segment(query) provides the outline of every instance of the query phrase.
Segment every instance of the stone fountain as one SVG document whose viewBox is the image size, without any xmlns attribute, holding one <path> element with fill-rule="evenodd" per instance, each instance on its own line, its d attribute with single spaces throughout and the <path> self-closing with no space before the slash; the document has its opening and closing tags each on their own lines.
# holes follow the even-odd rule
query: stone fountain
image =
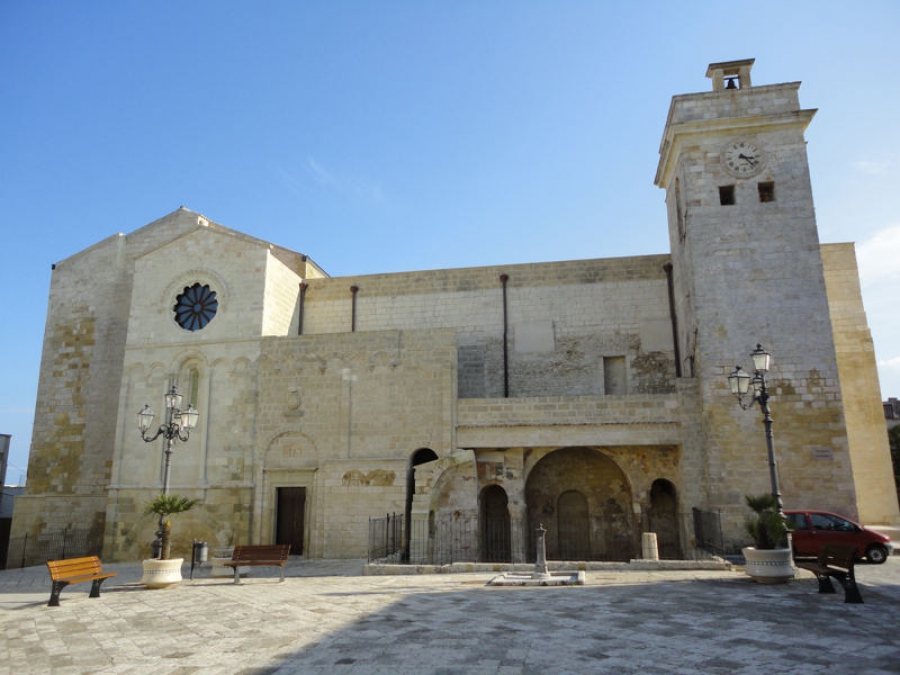
<svg viewBox="0 0 900 675">
<path fill-rule="evenodd" d="M 532 574 L 507 573 L 501 574 L 490 581 L 487 585 L 504 586 L 554 586 L 585 585 L 585 571 L 549 573 L 546 558 L 546 543 L 545 538 L 547 530 L 540 524 L 536 531 L 536 562 Z"/>
</svg>

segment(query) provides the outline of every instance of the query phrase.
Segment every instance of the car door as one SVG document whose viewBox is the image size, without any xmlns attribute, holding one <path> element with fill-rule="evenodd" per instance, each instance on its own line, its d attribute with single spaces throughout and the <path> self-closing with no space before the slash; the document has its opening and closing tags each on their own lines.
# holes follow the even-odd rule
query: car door
<svg viewBox="0 0 900 675">
<path fill-rule="evenodd" d="M 816 553 L 823 543 L 830 543 L 854 546 L 857 550 L 859 555 L 864 555 L 864 551 L 860 552 L 858 547 L 859 539 L 859 529 L 854 523 L 835 515 L 827 513 L 809 513 L 814 535 L 817 542 Z"/>
<path fill-rule="evenodd" d="M 815 542 L 815 538 L 809 522 L 808 515 L 804 512 L 791 512 L 785 514 L 792 529 L 792 546 L 796 556 L 815 556 L 818 552 L 818 547 Z"/>
</svg>

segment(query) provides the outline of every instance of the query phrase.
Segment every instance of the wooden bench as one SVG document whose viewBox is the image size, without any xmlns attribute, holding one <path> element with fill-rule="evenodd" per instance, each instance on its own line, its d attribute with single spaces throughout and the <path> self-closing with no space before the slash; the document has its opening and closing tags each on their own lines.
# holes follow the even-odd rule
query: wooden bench
<svg viewBox="0 0 900 675">
<path fill-rule="evenodd" d="M 281 570 L 280 582 L 284 582 L 284 568 L 288 560 L 290 545 L 239 545 L 234 547 L 232 559 L 223 563 L 223 565 L 234 567 L 234 584 L 240 584 L 239 567 L 250 566 L 279 566 Z"/>
<path fill-rule="evenodd" d="M 104 572 L 98 556 L 76 558 L 51 561 L 46 562 L 52 582 L 51 596 L 47 606 L 59 606 L 59 596 L 62 590 L 70 584 L 92 581 L 92 586 L 89 597 L 94 598 L 100 597 L 100 586 L 105 579 L 116 576 L 117 572 Z"/>
<path fill-rule="evenodd" d="M 845 598 L 845 603 L 864 603 L 856 583 L 854 569 L 856 557 L 856 548 L 850 545 L 832 544 L 823 544 L 821 548 L 816 562 L 802 562 L 796 563 L 797 567 L 811 571 L 816 575 L 819 585 L 819 593 L 836 593 L 831 577 L 836 578 L 844 588 Z"/>
</svg>

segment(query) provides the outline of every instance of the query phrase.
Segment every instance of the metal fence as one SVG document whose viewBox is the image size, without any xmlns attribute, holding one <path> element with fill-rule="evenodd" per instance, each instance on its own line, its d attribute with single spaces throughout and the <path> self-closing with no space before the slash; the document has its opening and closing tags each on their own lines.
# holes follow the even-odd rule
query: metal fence
<svg viewBox="0 0 900 675">
<path fill-rule="evenodd" d="M 67 528 L 61 532 L 47 533 L 36 535 L 10 538 L 5 568 L 9 569 L 43 564 L 49 560 L 54 560 L 92 555 L 100 555 L 103 543 L 92 538 L 90 529 Z"/>
<path fill-rule="evenodd" d="M 384 517 L 369 518 L 368 555 L 368 562 L 377 561 L 406 562 L 402 559 L 405 546 L 404 533 L 406 529 L 404 525 L 404 518 L 400 513 L 388 514 Z"/>
<path fill-rule="evenodd" d="M 723 536 L 720 512 L 704 511 L 694 507 L 692 511 L 693 527 L 696 548 L 703 550 L 714 555 L 724 555 L 734 552 L 726 549 Z"/>
<path fill-rule="evenodd" d="M 536 536 L 522 519 L 490 519 L 480 524 L 475 515 L 459 514 L 433 517 L 427 522 L 415 521 L 407 537 L 408 524 L 402 514 L 397 513 L 369 519 L 368 561 L 442 565 L 458 562 L 534 562 Z M 591 543 L 589 535 L 569 532 L 565 538 L 552 533 L 548 537 L 547 558 L 558 560 L 625 561 L 641 556 L 640 535 L 644 531 L 657 533 L 659 557 L 663 559 L 685 559 L 727 554 L 723 541 L 720 513 L 694 509 L 687 514 L 671 514 L 664 518 L 647 517 L 633 521 L 626 518 L 608 519 L 603 523 L 601 540 Z M 521 548 L 515 552 L 516 541 Z"/>
<path fill-rule="evenodd" d="M 427 541 L 426 559 L 415 561 L 428 564 L 441 565 L 451 564 L 455 562 L 470 562 L 482 560 L 479 551 L 479 535 L 477 518 L 466 514 L 449 514 L 433 518 L 428 523 L 416 522 L 411 533 L 413 539 L 419 541 Z"/>
</svg>

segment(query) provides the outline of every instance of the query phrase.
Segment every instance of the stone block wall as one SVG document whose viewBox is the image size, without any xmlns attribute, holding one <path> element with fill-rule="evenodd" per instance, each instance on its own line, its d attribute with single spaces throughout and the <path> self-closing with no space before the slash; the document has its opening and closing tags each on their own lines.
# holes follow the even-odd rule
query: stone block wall
<svg viewBox="0 0 900 675">
<path fill-rule="evenodd" d="M 724 95 L 720 92 L 693 93 L 673 96 L 666 124 L 671 125 L 717 120 L 739 117 L 750 117 L 764 115 L 790 115 L 800 108 L 799 99 L 799 82 L 755 86 L 740 90 L 739 94 L 734 96 Z"/>
<path fill-rule="evenodd" d="M 312 555 L 339 557 L 362 557 L 366 551 L 369 517 L 405 510 L 407 470 L 412 454 L 427 447 L 440 456 L 449 454 L 455 446 L 454 416 L 456 340 L 453 330 L 418 331 L 407 330 L 315 335 L 264 339 L 259 364 L 260 387 L 257 426 L 256 485 L 262 486 L 256 535 L 261 541 L 273 535 L 275 488 L 292 480 L 305 480 L 297 472 L 308 471 L 310 523 L 309 549 Z"/>
<path fill-rule="evenodd" d="M 628 392 L 657 393 L 674 391 L 674 368 L 671 325 L 664 272 L 665 256 L 646 257 L 447 270 L 314 280 L 309 283 L 303 320 L 304 335 L 349 332 L 353 311 L 351 287 L 356 287 L 356 332 L 453 328 L 458 339 L 459 393 L 462 398 L 503 396 L 504 390 L 504 295 L 500 274 L 506 275 L 506 337 L 509 396 L 605 394 L 603 356 L 625 357 Z"/>
<path fill-rule="evenodd" d="M 858 269 L 853 244 L 829 244 L 822 246 L 823 263 L 836 351 L 842 398 L 844 404 L 853 480 L 857 497 L 858 517 L 865 524 L 887 524 L 900 521 L 888 441 L 884 427 L 884 412 L 880 397 L 880 391 L 873 342 L 868 326 L 861 295 Z M 828 455 L 827 450 L 821 450 L 819 455 Z"/>
<path fill-rule="evenodd" d="M 91 529 L 96 545 L 102 536 L 106 506 L 105 487 L 109 481 L 115 426 L 108 423 L 117 415 L 118 397 L 117 382 L 121 376 L 131 290 L 129 250 L 134 244 L 121 235 L 115 235 L 70 258 L 54 265 L 44 338 L 26 493 L 17 499 L 10 537 L 60 532 L 68 528 Z"/>
</svg>

